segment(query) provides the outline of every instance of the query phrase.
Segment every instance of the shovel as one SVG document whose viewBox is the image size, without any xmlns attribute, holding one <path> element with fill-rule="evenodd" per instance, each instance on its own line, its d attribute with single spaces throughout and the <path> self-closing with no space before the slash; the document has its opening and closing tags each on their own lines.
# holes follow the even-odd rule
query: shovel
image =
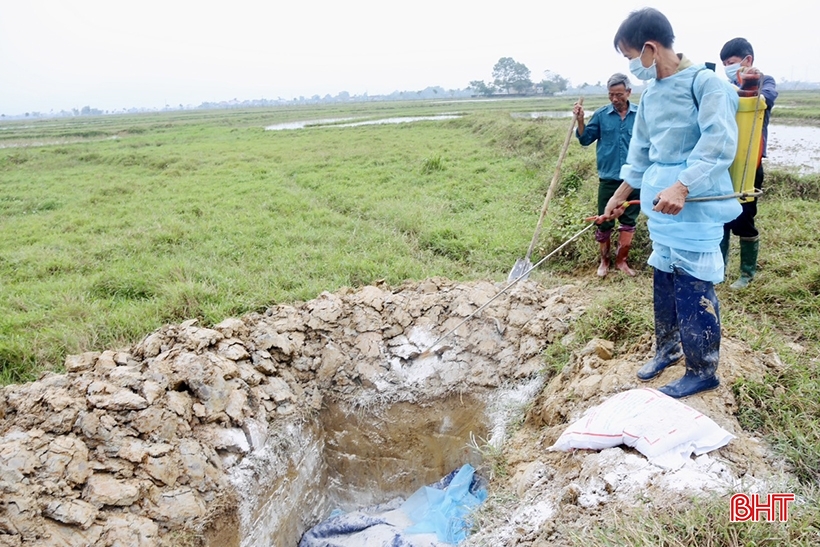
<svg viewBox="0 0 820 547">
<path fill-rule="evenodd" d="M 555 191 L 559 177 L 562 163 L 567 151 L 575 128 L 576 119 L 573 114 L 572 122 L 556 165 L 555 171 L 547 192 L 533 237 L 525 257 L 517 260 L 514 265 L 507 278 L 508 282 L 515 280 L 523 276 L 523 279 L 527 279 L 529 273 L 533 268 L 530 257 L 540 233 L 543 221 L 550 201 Z M 580 97 L 578 103 L 583 106 L 583 97 Z"/>
</svg>

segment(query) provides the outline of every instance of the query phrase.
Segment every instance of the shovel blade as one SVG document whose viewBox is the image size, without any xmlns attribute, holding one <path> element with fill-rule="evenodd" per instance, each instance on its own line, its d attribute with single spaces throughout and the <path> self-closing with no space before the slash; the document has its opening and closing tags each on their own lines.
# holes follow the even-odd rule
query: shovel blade
<svg viewBox="0 0 820 547">
<path fill-rule="evenodd" d="M 533 267 L 528 259 L 523 258 L 517 260 L 514 265 L 508 276 L 507 281 L 511 282 L 516 280 L 524 274 L 527 273 L 527 275 L 521 279 L 526 280 L 529 274 L 529 270 Z"/>
</svg>

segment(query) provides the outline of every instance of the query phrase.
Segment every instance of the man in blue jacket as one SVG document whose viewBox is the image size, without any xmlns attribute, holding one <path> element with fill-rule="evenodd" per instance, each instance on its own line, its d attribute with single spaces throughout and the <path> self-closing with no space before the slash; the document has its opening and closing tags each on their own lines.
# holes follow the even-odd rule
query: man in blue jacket
<svg viewBox="0 0 820 547">
<path fill-rule="evenodd" d="M 754 74 L 760 79 L 759 92 L 764 98 L 766 103 L 762 129 L 761 159 L 756 168 L 754 187 L 758 190 L 762 189 L 764 174 L 762 163 L 762 157 L 766 156 L 767 137 L 770 114 L 778 95 L 775 79 L 768 75 L 761 75 L 758 69 L 754 68 L 754 52 L 752 46 L 746 39 L 738 37 L 728 41 L 719 52 L 727 76 L 733 84 L 739 86 L 739 74 Z M 759 245 L 759 232 L 755 225 L 755 217 L 757 213 L 757 201 L 753 197 L 751 201 L 741 202 L 742 212 L 736 219 L 725 225 L 721 249 L 726 264 L 728 265 L 730 242 L 732 232 L 739 237 L 740 251 L 740 277 L 730 285 L 731 289 L 744 289 L 756 274 Z"/>
<path fill-rule="evenodd" d="M 584 111 L 581 104 L 576 103 L 573 110 L 577 123 L 576 135 L 581 145 L 586 147 L 597 140 L 596 150 L 597 168 L 599 177 L 597 214 L 601 216 L 609 199 L 621 184 L 620 171 L 626 159 L 637 107 L 629 101 L 631 87 L 628 77 L 623 74 L 617 73 L 610 77 L 607 83 L 610 103 L 596 110 L 587 124 L 584 120 Z M 616 268 L 631 276 L 636 274 L 627 264 L 627 257 L 632 244 L 637 218 L 640 212 L 639 206 L 635 205 L 626 208 L 625 212 L 619 219 L 619 233 L 615 264 Z M 611 262 L 611 235 L 615 220 L 606 220 L 598 226 L 595 236 L 600 246 L 601 261 L 597 271 L 598 276 L 603 277 L 607 275 Z M 628 199 L 636 201 L 639 197 L 639 190 L 635 189 Z"/>
<path fill-rule="evenodd" d="M 740 215 L 741 207 L 736 199 L 699 200 L 687 202 L 687 198 L 706 198 L 733 194 L 729 168 L 736 154 L 738 132 L 735 117 L 738 104 L 738 95 L 729 83 L 701 64 L 696 65 L 672 49 L 674 34 L 668 19 L 652 7 L 629 13 L 614 37 L 615 48 L 629 60 L 632 74 L 642 80 L 651 80 L 642 95 L 633 129 L 627 160 L 620 173 L 624 181 L 607 204 L 604 216 L 612 219 L 623 213 L 622 205 L 634 188 L 640 188 L 641 211 L 647 215 L 647 225 L 653 249 L 648 261 L 654 269 L 653 280 L 656 349 L 654 358 L 638 370 L 638 378 L 646 382 L 685 356 L 685 375 L 659 389 L 666 394 L 678 398 L 719 387 L 717 372 L 721 335 L 719 307 L 714 285 L 724 279 L 724 263 L 720 248 L 724 225 Z"/>
</svg>

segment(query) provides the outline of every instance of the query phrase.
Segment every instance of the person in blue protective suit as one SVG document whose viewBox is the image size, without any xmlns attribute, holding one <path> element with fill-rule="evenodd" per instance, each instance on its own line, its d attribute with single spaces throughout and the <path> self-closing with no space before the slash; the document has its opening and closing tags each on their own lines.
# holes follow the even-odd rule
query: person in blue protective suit
<svg viewBox="0 0 820 547">
<path fill-rule="evenodd" d="M 762 189 L 764 176 L 762 157 L 766 156 L 767 137 L 770 114 L 778 95 L 775 79 L 768 75 L 762 75 L 758 69 L 754 67 L 754 52 L 751 44 L 744 38 L 738 37 L 726 42 L 719 53 L 727 76 L 734 85 L 740 86 L 739 74 L 744 75 L 755 74 L 755 80 L 760 81 L 758 90 L 766 102 L 762 128 L 761 160 L 756 167 L 754 186 L 758 190 Z M 757 213 L 757 199 L 753 198 L 742 203 L 742 212 L 736 219 L 725 225 L 721 248 L 725 264 L 728 264 L 731 233 L 739 236 L 740 258 L 740 277 L 730 285 L 730 289 L 744 289 L 756 274 L 759 249 L 759 232 L 755 224 L 755 217 Z"/>
<path fill-rule="evenodd" d="M 587 146 L 596 141 L 596 156 L 599 179 L 597 214 L 602 214 L 609 199 L 621 184 L 620 169 L 625 162 L 637 110 L 637 106 L 629 101 L 631 86 L 628 78 L 625 74 L 616 73 L 611 76 L 607 82 L 610 104 L 597 109 L 587 125 L 584 119 L 584 111 L 581 103 L 576 103 L 572 109 L 577 121 L 576 136 L 582 146 Z M 632 243 L 640 208 L 636 204 L 626 208 L 625 212 L 619 219 L 619 233 L 616 254 L 615 267 L 630 276 L 637 275 L 626 262 Z M 612 219 L 601 223 L 596 230 L 595 239 L 599 242 L 601 259 L 597 272 L 598 277 L 605 277 L 609 271 L 611 260 L 611 236 L 615 223 Z M 639 192 L 637 188 L 628 199 L 633 200 L 639 199 Z"/>
<path fill-rule="evenodd" d="M 701 200 L 709 197 L 730 195 L 734 192 L 729 170 L 736 152 L 738 131 L 735 117 L 739 98 L 731 85 L 702 64 L 696 65 L 672 49 L 674 35 L 670 22 L 662 13 L 651 7 L 629 13 L 614 37 L 615 48 L 629 60 L 631 72 L 639 79 L 650 80 L 641 97 L 626 163 L 620 173 L 623 182 L 606 206 L 604 218 L 617 218 L 624 210 L 622 205 L 633 188 L 640 188 L 641 210 L 647 217 L 647 225 L 653 249 L 647 263 L 654 267 L 653 280 L 656 347 L 654 358 L 639 369 L 637 378 L 647 382 L 684 356 L 686 370 L 684 376 L 660 388 L 663 393 L 678 398 L 716 388 L 720 384 L 717 375 L 721 334 L 719 305 L 714 286 L 724 279 L 724 263 L 720 249 L 724 225 L 740 215 L 741 207 L 736 199 Z"/>
</svg>

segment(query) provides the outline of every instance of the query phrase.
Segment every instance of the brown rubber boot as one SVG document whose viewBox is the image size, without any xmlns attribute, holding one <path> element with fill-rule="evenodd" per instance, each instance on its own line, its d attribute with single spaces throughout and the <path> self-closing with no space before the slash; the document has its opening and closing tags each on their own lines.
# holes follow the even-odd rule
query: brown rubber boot
<svg viewBox="0 0 820 547">
<path fill-rule="evenodd" d="M 601 261 L 599 266 L 597 270 L 597 275 L 602 278 L 606 276 L 608 272 L 611 262 L 610 254 L 611 252 L 611 244 L 609 240 L 599 242 L 600 246 Z"/>
<path fill-rule="evenodd" d="M 616 253 L 615 267 L 619 270 L 630 276 L 635 276 L 636 272 L 629 267 L 627 263 L 627 257 L 632 244 L 634 233 L 633 231 L 620 231 L 619 236 L 618 247 Z"/>
</svg>

